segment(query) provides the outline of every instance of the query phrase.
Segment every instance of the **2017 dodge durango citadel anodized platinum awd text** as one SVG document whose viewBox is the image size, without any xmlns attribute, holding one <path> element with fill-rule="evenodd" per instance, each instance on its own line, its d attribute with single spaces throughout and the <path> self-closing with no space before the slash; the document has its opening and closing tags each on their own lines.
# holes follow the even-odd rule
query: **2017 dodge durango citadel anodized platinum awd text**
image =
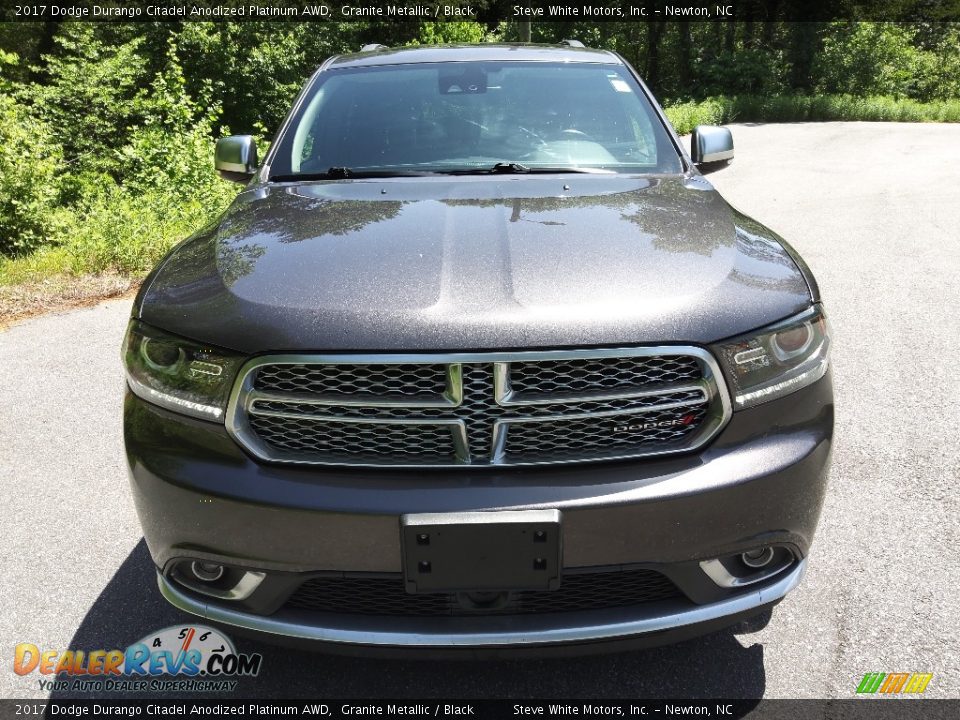
<svg viewBox="0 0 960 720">
<path fill-rule="evenodd" d="M 125 442 L 135 502 L 163 595 L 176 606 L 214 622 L 341 649 L 488 651 L 513 648 L 581 650 L 663 642 L 718 628 L 766 610 L 801 582 L 828 478 L 833 420 L 829 329 L 815 280 L 795 251 L 773 232 L 730 207 L 702 174 L 733 157 L 732 138 L 726 128 L 699 127 L 688 155 L 645 85 L 620 56 L 569 42 L 556 47 L 492 45 L 392 50 L 378 46 L 327 60 L 308 81 L 261 163 L 248 135 L 220 139 L 214 160 L 221 174 L 246 185 L 219 221 L 176 246 L 142 284 L 125 341 Z"/>
</svg>

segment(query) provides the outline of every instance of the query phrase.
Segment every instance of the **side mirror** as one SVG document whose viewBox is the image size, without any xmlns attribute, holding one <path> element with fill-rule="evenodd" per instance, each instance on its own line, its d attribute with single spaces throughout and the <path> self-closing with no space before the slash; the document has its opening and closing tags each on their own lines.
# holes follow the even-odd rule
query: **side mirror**
<svg viewBox="0 0 960 720">
<path fill-rule="evenodd" d="M 701 125 L 695 128 L 691 136 L 691 159 L 702 173 L 712 172 L 726 166 L 734 157 L 734 146 L 731 131 L 725 127 Z"/>
<path fill-rule="evenodd" d="M 223 179 L 230 181 L 244 183 L 249 181 L 255 173 L 258 163 L 257 148 L 253 137 L 249 135 L 237 135 L 219 139 L 216 144 L 214 162 L 215 168 Z"/>
</svg>

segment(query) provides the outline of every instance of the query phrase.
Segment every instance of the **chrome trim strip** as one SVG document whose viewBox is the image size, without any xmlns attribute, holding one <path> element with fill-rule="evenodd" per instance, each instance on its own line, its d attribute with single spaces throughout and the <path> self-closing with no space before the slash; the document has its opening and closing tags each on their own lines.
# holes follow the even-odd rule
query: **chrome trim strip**
<svg viewBox="0 0 960 720">
<path fill-rule="evenodd" d="M 266 576 L 266 573 L 255 571 L 246 571 L 244 575 L 234 588 L 228 591 L 228 599 L 233 600 L 243 600 L 250 596 L 259 586 Z"/>
<path fill-rule="evenodd" d="M 512 362 L 494 362 L 494 381 L 495 399 L 498 404 L 504 406 L 517 406 L 577 402 L 601 401 L 612 399 L 629 399 L 681 392 L 701 390 L 706 397 L 705 380 L 676 386 L 663 385 L 652 389 L 619 390 L 615 389 L 589 393 L 564 392 L 553 394 L 527 393 L 517 393 L 511 387 L 511 365 L 516 362 L 525 362 L 524 358 L 514 358 Z M 676 355 L 678 353 L 657 352 L 649 354 L 638 352 L 644 348 L 636 348 L 631 355 L 596 355 L 595 358 L 620 357 L 634 357 Z M 701 355 L 690 352 L 684 352 L 679 356 L 686 357 L 693 356 L 702 361 L 706 359 Z M 543 357 L 536 359 L 540 361 L 554 359 Z"/>
<path fill-rule="evenodd" d="M 469 448 L 469 442 L 465 420 L 457 420 L 455 426 L 451 426 L 451 432 L 453 436 L 455 455 L 458 463 L 469 464 L 471 458 Z"/>
<path fill-rule="evenodd" d="M 726 588 L 733 588 L 744 587 L 764 581 L 780 573 L 795 561 L 791 554 L 785 562 L 781 562 L 767 568 L 763 568 L 752 574 L 743 578 L 735 576 L 728 571 L 718 559 L 703 561 L 699 563 L 702 570 L 716 585 Z"/>
<path fill-rule="evenodd" d="M 552 399 L 505 403 L 497 403 L 503 407 L 526 407 L 548 405 L 562 405 L 566 403 L 589 402 L 593 400 L 635 400 L 641 397 L 653 397 L 685 392 L 699 391 L 701 396 L 685 400 L 641 407 L 610 410 L 592 410 L 585 412 L 573 412 L 560 415 L 530 415 L 526 417 L 512 419 L 508 422 L 550 422 L 556 420 L 579 420 L 596 417 L 612 417 L 616 415 L 632 415 L 663 410 L 673 410 L 690 405 L 700 405 L 710 401 L 710 394 L 703 385 L 692 386 L 688 385 L 674 390 L 659 390 L 655 392 L 635 393 L 592 398 L 582 397 L 573 398 L 557 397 Z M 247 397 L 247 413 L 267 417 L 287 417 L 295 419 L 321 417 L 325 420 L 348 422 L 354 418 L 363 418 L 368 416 L 360 415 L 311 415 L 307 413 L 287 412 L 280 410 L 261 410 L 256 407 L 257 402 L 272 402 L 326 407 L 332 404 L 324 400 L 302 401 L 292 394 L 286 398 L 279 396 L 263 397 L 264 393 L 254 390 Z M 363 403 L 350 403 L 354 407 L 372 407 L 383 408 L 394 407 L 418 409 L 423 408 L 442 408 L 453 409 L 461 405 L 426 405 L 409 402 L 393 402 L 374 405 Z M 388 424 L 399 420 L 387 418 L 371 418 L 369 422 Z M 429 425 L 433 423 L 416 419 L 419 424 Z M 348 403 L 337 403 L 347 408 Z"/>
<path fill-rule="evenodd" d="M 283 354 L 259 356 L 248 361 L 240 371 L 241 377 L 255 367 L 270 364 L 351 364 L 371 365 L 394 364 L 442 364 L 457 363 L 464 364 L 604 358 L 666 356 L 695 356 L 719 370 L 716 360 L 707 350 L 695 346 L 667 345 L 657 346 L 606 348 L 584 348 L 564 350 L 550 350 L 426 353 L 359 353 L 335 354 L 325 353 L 303 354 Z"/>
<path fill-rule="evenodd" d="M 436 407 L 449 408 L 459 406 L 463 399 L 462 363 L 490 364 L 494 366 L 494 399 L 505 398 L 510 406 L 508 380 L 510 362 L 637 357 L 695 357 L 701 364 L 703 378 L 699 383 L 679 385 L 672 392 L 700 388 L 710 406 L 710 413 L 704 421 L 694 442 L 675 447 L 618 454 L 616 450 L 595 456 L 528 461 L 512 461 L 505 455 L 507 426 L 514 422 L 571 419 L 594 416 L 603 417 L 604 413 L 522 418 L 496 421 L 492 436 L 490 462 L 475 465 L 526 466 L 598 462 L 674 454 L 698 449 L 714 438 L 732 417 L 732 402 L 718 362 L 708 350 L 697 346 L 659 346 L 504 352 L 400 354 L 286 354 L 262 356 L 251 359 L 242 367 L 232 390 L 225 415 L 226 429 L 233 439 L 260 460 L 290 464 L 413 469 L 456 467 L 471 464 L 464 420 L 448 420 L 463 424 L 462 443 L 449 464 L 405 462 L 399 457 L 378 462 L 356 462 L 299 454 L 288 456 L 276 453 L 265 444 L 250 427 L 248 417 L 259 392 L 253 390 L 254 371 L 263 365 L 342 364 L 374 365 L 423 364 L 444 364 L 448 366 L 448 401 Z M 445 424 L 442 419 L 394 419 L 368 418 L 375 424 L 399 423 L 433 425 Z M 642 413 L 682 406 L 677 404 L 664 405 L 613 412 L 609 415 Z M 360 402 L 356 405 L 371 407 L 397 407 L 391 399 L 386 403 L 382 400 L 373 402 Z M 357 418 L 323 416 L 324 421 L 357 422 Z M 563 397 L 555 402 L 583 402 L 583 398 Z M 299 419 L 315 416 L 301 415 L 279 415 Z M 417 409 L 415 402 L 408 402 L 400 406 Z M 271 411 L 257 410 L 254 415 L 266 415 Z M 455 434 L 455 442 L 460 443 L 460 436 Z"/>
<path fill-rule="evenodd" d="M 494 465 L 503 464 L 506 448 L 508 426 L 500 420 L 496 420 L 493 426 L 491 451 L 490 462 Z"/>
<path fill-rule="evenodd" d="M 561 625 L 527 630 L 449 633 L 445 631 L 408 632 L 390 629 L 390 618 L 384 619 L 384 628 L 375 630 L 340 627 L 323 627 L 241 612 L 205 602 L 187 595 L 158 573 L 158 586 L 165 599 L 180 610 L 211 620 L 266 633 L 315 641 L 370 646 L 433 647 L 455 646 L 472 647 L 526 646 L 584 642 L 598 640 L 609 640 L 668 630 L 718 619 L 757 608 L 783 597 L 800 583 L 806 568 L 806 561 L 800 561 L 794 569 L 772 584 L 722 601 L 677 612 L 663 612 L 637 619 L 575 626 Z M 543 621 L 547 615 L 533 616 Z"/>
<path fill-rule="evenodd" d="M 227 162 L 222 160 L 218 160 L 216 169 L 230 172 L 234 172 L 244 174 L 244 175 L 253 174 L 256 170 L 255 166 L 242 163 Z"/>
<path fill-rule="evenodd" d="M 238 601 L 248 598 L 259 586 L 266 577 L 266 573 L 255 571 L 245 571 L 245 573 L 234 587 L 227 590 L 222 590 L 214 588 L 206 588 L 202 589 L 198 586 L 195 591 L 218 598 L 233 601 Z"/>
<path fill-rule="evenodd" d="M 387 425 L 410 425 L 440 427 L 447 427 L 451 434 L 452 464 L 469 463 L 470 457 L 466 424 L 464 420 L 451 418 L 380 418 L 310 415 L 275 411 L 258 411 L 252 415 L 259 417 L 267 417 L 348 424 Z M 323 454 L 306 451 L 288 451 L 292 454 L 288 458 L 285 453 L 271 452 L 263 448 L 263 458 L 286 463 L 299 464 L 338 464 L 352 466 L 362 466 L 385 467 L 383 464 L 363 464 L 346 461 L 336 462 Z M 249 430 L 246 447 L 257 454 L 257 448 L 262 447 L 263 443 L 253 430 Z M 401 463 L 387 467 L 402 467 Z M 429 467 L 421 464 L 414 467 Z"/>
<path fill-rule="evenodd" d="M 502 405 L 507 405 L 513 394 L 510 385 L 510 363 L 504 362 L 494 362 L 493 367 L 494 391 L 494 397 L 497 404 Z"/>
<path fill-rule="evenodd" d="M 465 426 L 465 420 L 454 418 L 374 418 L 363 416 L 354 416 L 309 414 L 268 410 L 257 410 L 253 415 L 257 417 L 272 417 L 310 421 L 311 420 L 349 424 L 392 425 L 426 425 L 430 426 L 459 425 Z"/>
<path fill-rule="evenodd" d="M 699 405 L 708 401 L 708 396 L 705 392 L 701 398 L 636 408 L 607 410 L 588 412 L 520 417 L 500 419 L 495 423 L 514 424 L 552 422 L 598 418 L 613 417 L 624 415 L 634 415 Z"/>
<path fill-rule="evenodd" d="M 527 461 L 515 459 L 509 455 L 507 446 L 510 427 L 514 425 L 543 422 L 558 422 L 588 418 L 602 418 L 607 417 L 640 415 L 659 410 L 678 408 L 698 403 L 674 403 L 660 406 L 619 411 L 606 411 L 594 413 L 570 415 L 499 419 L 494 422 L 494 455 L 490 463 L 513 466 L 536 465 L 549 465 L 573 462 L 591 462 L 626 459 L 633 457 L 655 457 L 697 450 L 714 437 L 725 422 L 718 423 L 715 418 L 707 417 L 696 434 L 684 439 L 682 444 L 668 445 L 638 453 L 618 454 L 615 448 L 605 454 L 600 452 L 588 458 L 572 460 L 564 458 L 554 460 L 542 459 Z"/>
<path fill-rule="evenodd" d="M 453 409 L 460 404 L 460 400 L 454 400 L 452 394 L 445 394 L 440 396 L 435 400 L 384 396 L 374 401 L 364 401 L 357 396 L 351 397 L 340 397 L 332 395 L 290 393 L 286 394 L 280 394 L 251 389 L 246 396 L 246 404 L 249 408 L 258 402 L 271 402 L 323 406 L 335 406 L 357 408 L 410 408 Z"/>
<path fill-rule="evenodd" d="M 246 599 L 258 588 L 266 576 L 266 572 L 246 570 L 237 583 L 232 588 L 224 589 L 209 586 L 190 577 L 179 577 L 179 582 L 197 593 L 225 600 L 237 601 Z M 174 570 L 175 575 L 181 575 L 181 571 Z"/>
<path fill-rule="evenodd" d="M 241 370 L 244 386 L 244 404 L 247 410 L 257 401 L 372 408 L 390 408 L 394 407 L 415 408 L 437 408 L 444 409 L 457 407 L 461 404 L 463 395 L 461 363 L 445 364 L 446 390 L 434 400 L 413 398 L 383 396 L 367 399 L 363 396 L 347 396 L 324 394 L 279 393 L 257 390 L 253 386 L 256 370 L 265 365 L 294 364 L 326 364 L 317 361 L 301 362 L 274 362 L 268 355 L 247 363 Z M 389 365 L 406 363 L 346 363 L 342 361 L 334 364 L 356 364 L 369 365 L 382 364 Z M 417 365 L 441 364 L 425 362 Z"/>
<path fill-rule="evenodd" d="M 579 394 L 575 393 L 558 393 L 554 394 L 532 393 L 517 393 L 509 388 L 509 381 L 502 385 L 497 385 L 495 368 L 495 398 L 498 404 L 505 407 L 519 407 L 554 404 L 601 401 L 621 399 L 633 399 L 678 393 L 699 391 L 702 395 L 698 403 L 707 400 L 708 396 L 704 381 L 673 387 L 666 386 L 653 389 L 627 391 L 613 389 L 600 392 Z M 497 363 L 494 368 L 507 364 Z"/>
</svg>

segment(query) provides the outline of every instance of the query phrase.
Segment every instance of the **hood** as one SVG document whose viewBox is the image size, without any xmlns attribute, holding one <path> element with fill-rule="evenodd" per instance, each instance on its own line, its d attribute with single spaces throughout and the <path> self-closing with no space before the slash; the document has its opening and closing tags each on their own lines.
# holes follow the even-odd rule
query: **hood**
<svg viewBox="0 0 960 720">
<path fill-rule="evenodd" d="M 268 351 L 366 351 L 473 350 L 618 345 L 673 342 L 706 343 L 748 331 L 803 310 L 812 301 L 805 268 L 771 231 L 733 210 L 704 178 L 648 178 L 587 175 L 400 178 L 260 186 L 241 193 L 217 226 L 193 237 L 176 247 L 143 287 L 135 310 L 146 323 L 203 342 L 248 353 Z"/>
</svg>

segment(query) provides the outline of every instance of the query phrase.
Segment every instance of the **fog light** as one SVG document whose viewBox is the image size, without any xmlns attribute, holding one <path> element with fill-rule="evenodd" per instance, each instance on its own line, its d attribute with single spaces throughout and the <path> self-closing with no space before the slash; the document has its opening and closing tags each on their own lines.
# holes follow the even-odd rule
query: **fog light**
<svg viewBox="0 0 960 720">
<path fill-rule="evenodd" d="M 218 580 L 223 576 L 225 571 L 224 566 L 217 563 L 200 561 L 193 561 L 191 564 L 191 573 L 199 580 L 205 582 L 214 582 Z"/>
<path fill-rule="evenodd" d="M 745 552 L 741 556 L 742 562 L 749 567 L 754 568 L 761 568 L 766 566 L 773 560 L 774 554 L 773 548 L 769 547 L 762 548 Z"/>
<path fill-rule="evenodd" d="M 796 559 L 791 551 L 782 546 L 766 546 L 739 553 L 732 554 L 698 563 L 702 570 L 716 585 L 726 588 L 735 588 L 747 586 L 767 580 L 785 571 L 795 563 Z"/>
<path fill-rule="evenodd" d="M 261 571 L 248 570 L 209 560 L 184 558 L 175 562 L 168 576 L 181 585 L 195 592 L 230 601 L 245 600 L 257 589 L 266 577 L 266 573 Z"/>
</svg>

